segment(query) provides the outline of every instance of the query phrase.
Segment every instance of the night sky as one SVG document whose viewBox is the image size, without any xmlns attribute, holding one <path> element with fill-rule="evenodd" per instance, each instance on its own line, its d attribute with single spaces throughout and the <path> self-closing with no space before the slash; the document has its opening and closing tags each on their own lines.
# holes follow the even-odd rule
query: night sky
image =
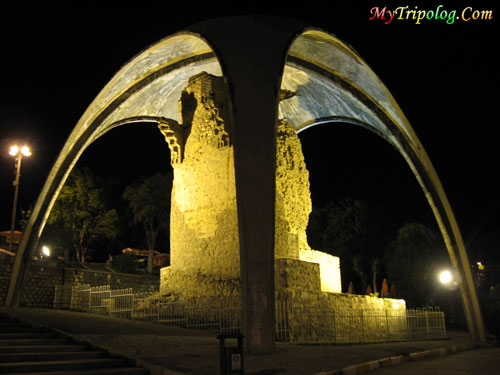
<svg viewBox="0 0 500 375">
<path fill-rule="evenodd" d="M 0 24 L 2 38 L 0 122 L 1 230 L 9 230 L 12 205 L 14 162 L 8 154 L 8 147 L 13 140 L 24 140 L 33 148 L 33 157 L 23 160 L 19 206 L 24 209 L 33 204 L 57 155 L 78 119 L 103 87 L 124 64 L 150 45 L 190 25 L 210 18 L 248 13 L 278 15 L 297 19 L 330 32 L 353 47 L 387 86 L 406 115 L 436 168 L 461 228 L 471 256 L 478 257 L 474 249 L 475 240 L 485 233 L 500 233 L 500 199 L 496 182 L 499 158 L 496 138 L 499 78 L 497 53 L 499 42 L 498 14 L 492 2 L 475 1 L 460 7 L 454 2 L 443 3 L 442 9 L 457 10 L 457 16 L 469 4 L 480 10 L 493 10 L 493 20 L 459 21 L 449 24 L 442 20 L 428 20 L 416 25 L 414 20 L 401 20 L 386 24 L 380 20 L 370 20 L 370 11 L 374 6 L 385 7 L 388 3 L 367 2 L 362 5 L 329 4 L 329 9 L 313 7 L 308 11 L 251 9 L 246 11 L 195 11 L 188 9 L 150 8 L 114 11 L 98 9 L 64 9 L 58 15 L 49 9 L 5 9 Z M 423 194 L 405 162 L 389 144 L 371 132 L 351 125 L 333 124 L 313 128 L 300 134 L 311 177 L 313 204 L 320 206 L 346 196 L 382 203 L 394 214 L 395 223 L 418 221 L 438 229 Z M 104 174 L 116 177 L 125 183 L 169 168 L 169 150 L 155 126 L 131 125 L 113 130 L 95 143 L 85 152 L 78 165 L 86 165 Z M 420 2 L 400 3 L 396 5 L 435 11 L 436 5 L 425 7 Z"/>
</svg>

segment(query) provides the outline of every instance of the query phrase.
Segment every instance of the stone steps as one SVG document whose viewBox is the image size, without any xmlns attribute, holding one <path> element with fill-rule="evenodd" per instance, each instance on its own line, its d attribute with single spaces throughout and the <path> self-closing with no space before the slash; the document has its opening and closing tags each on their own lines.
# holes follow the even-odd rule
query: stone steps
<svg viewBox="0 0 500 375">
<path fill-rule="evenodd" d="M 28 360 L 35 361 L 51 361 L 56 360 L 79 359 L 93 359 L 101 357 L 105 355 L 105 353 L 101 351 L 92 351 L 86 350 L 84 351 L 70 351 L 62 352 L 58 351 L 52 352 L 39 352 L 33 351 L 28 353 L 24 352 L 12 353 L 0 353 L 0 363 L 15 362 L 24 362 Z"/>
<path fill-rule="evenodd" d="M 76 343 L 62 334 L 45 329 L 32 327 L 17 320 L 6 316 L 0 316 L 0 373 L 5 374 L 27 375 L 31 374 L 48 375 L 64 374 L 69 375 L 90 375 L 94 374 L 111 375 L 146 375 L 150 372 L 143 368 L 131 366 L 126 359 L 114 357 L 103 351 L 95 350 L 87 345 Z"/>
<path fill-rule="evenodd" d="M 35 353 L 48 352 L 66 352 L 87 350 L 88 347 L 84 345 L 67 344 L 65 345 L 45 345 L 39 346 L 36 345 L 30 346 L 30 350 Z M 19 353 L 26 352 L 26 346 L 20 346 L 9 345 L 5 346 L 0 346 L 0 354 L 5 353 Z"/>
<path fill-rule="evenodd" d="M 41 372 L 7 373 L 4 375 L 142 375 L 147 374 L 146 370 L 140 368 L 134 367 L 123 367 L 121 368 L 94 369 L 80 370 L 69 370 L 57 371 Z"/>
<path fill-rule="evenodd" d="M 0 339 L 0 347 L 17 346 L 33 346 L 52 345 L 56 345 L 67 344 L 68 340 L 61 338 L 45 338 L 41 337 L 41 338 L 17 339 Z"/>
<path fill-rule="evenodd" d="M 33 360 L 32 358 L 27 358 L 27 360 L 22 362 L 12 362 L 0 363 L 0 373 L 17 373 L 34 372 L 41 373 L 49 371 L 66 370 L 75 370 L 96 369 L 123 366 L 124 361 L 120 359 L 110 358 L 72 360 L 74 359 L 66 360 L 40 361 Z"/>
<path fill-rule="evenodd" d="M 18 332 L 13 331 L 6 333 L 4 332 L 0 333 L 0 343 L 5 342 L 9 342 L 9 340 L 16 340 L 37 339 L 50 339 L 55 337 L 55 334 L 48 332 L 33 331 L 29 332 Z"/>
</svg>

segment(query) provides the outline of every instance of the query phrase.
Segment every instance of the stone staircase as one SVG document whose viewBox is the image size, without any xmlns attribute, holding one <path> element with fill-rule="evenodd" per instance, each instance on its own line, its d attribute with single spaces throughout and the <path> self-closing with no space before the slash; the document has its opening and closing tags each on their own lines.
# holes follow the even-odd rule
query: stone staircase
<svg viewBox="0 0 500 375">
<path fill-rule="evenodd" d="M 105 375 L 149 375 L 149 370 L 132 365 L 125 359 L 112 356 L 106 352 L 93 349 L 88 345 L 75 342 L 59 333 L 41 328 L 37 328 L 5 315 L 0 315 L 0 374 L 31 375 L 39 374 L 44 375 L 60 374 L 71 375 L 95 375 L 100 374 Z"/>
</svg>

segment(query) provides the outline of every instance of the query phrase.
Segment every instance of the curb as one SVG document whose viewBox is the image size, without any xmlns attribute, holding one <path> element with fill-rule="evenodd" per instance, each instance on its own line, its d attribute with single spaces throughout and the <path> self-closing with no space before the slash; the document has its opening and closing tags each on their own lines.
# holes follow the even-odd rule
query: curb
<svg viewBox="0 0 500 375">
<path fill-rule="evenodd" d="M 348 366 L 340 369 L 316 373 L 312 375 L 353 375 L 362 374 L 378 368 L 385 368 L 401 364 L 410 361 L 414 361 L 431 357 L 438 357 L 456 353 L 467 350 L 489 347 L 491 345 L 483 344 L 468 344 L 464 345 L 461 345 L 441 348 L 412 353 L 405 355 L 394 356 L 366 362 L 355 365 Z"/>
</svg>

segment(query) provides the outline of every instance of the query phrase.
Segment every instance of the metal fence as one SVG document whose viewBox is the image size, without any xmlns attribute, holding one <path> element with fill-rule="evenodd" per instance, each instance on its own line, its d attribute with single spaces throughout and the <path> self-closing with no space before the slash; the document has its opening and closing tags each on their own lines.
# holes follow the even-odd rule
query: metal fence
<svg viewBox="0 0 500 375">
<path fill-rule="evenodd" d="M 159 296 L 159 293 L 136 293 L 130 288 L 126 289 L 112 290 L 109 285 L 94 287 L 87 285 L 79 285 L 72 288 L 70 309 L 74 310 L 107 315 L 118 318 L 123 318 L 172 326 L 225 333 L 236 333 L 240 331 L 241 323 L 241 310 L 239 304 L 239 300 L 226 298 L 222 299 L 204 299 L 200 301 L 173 302 Z"/>
<path fill-rule="evenodd" d="M 313 312 L 301 311 L 299 317 L 292 309 L 288 309 L 289 314 L 294 314 L 294 318 L 288 320 L 288 340 L 301 343 L 336 343 L 340 344 L 357 343 L 368 343 L 413 340 L 438 339 L 446 338 L 446 331 L 444 317 L 444 313 L 437 308 L 427 308 L 423 309 L 394 310 L 382 309 L 336 309 Z"/>
<path fill-rule="evenodd" d="M 414 309 L 407 309 L 408 325 L 408 338 L 411 340 L 416 340 L 436 338 L 446 338 L 446 332 L 444 312 L 440 311 L 438 307 L 428 307 L 430 308 Z"/>
<path fill-rule="evenodd" d="M 446 338 L 444 313 L 437 308 L 398 310 L 376 309 L 309 309 L 308 306 L 294 304 L 288 301 L 276 301 L 276 340 L 300 343 L 311 343 L 324 342 L 341 344 Z M 241 326 L 241 311 L 239 299 L 227 298 L 195 300 L 181 302 L 173 302 L 159 296 L 159 293 L 136 293 L 131 289 L 112 290 L 109 285 L 94 287 L 87 285 L 80 285 L 72 287 L 70 309 L 159 324 L 224 333 L 239 333 Z"/>
</svg>

